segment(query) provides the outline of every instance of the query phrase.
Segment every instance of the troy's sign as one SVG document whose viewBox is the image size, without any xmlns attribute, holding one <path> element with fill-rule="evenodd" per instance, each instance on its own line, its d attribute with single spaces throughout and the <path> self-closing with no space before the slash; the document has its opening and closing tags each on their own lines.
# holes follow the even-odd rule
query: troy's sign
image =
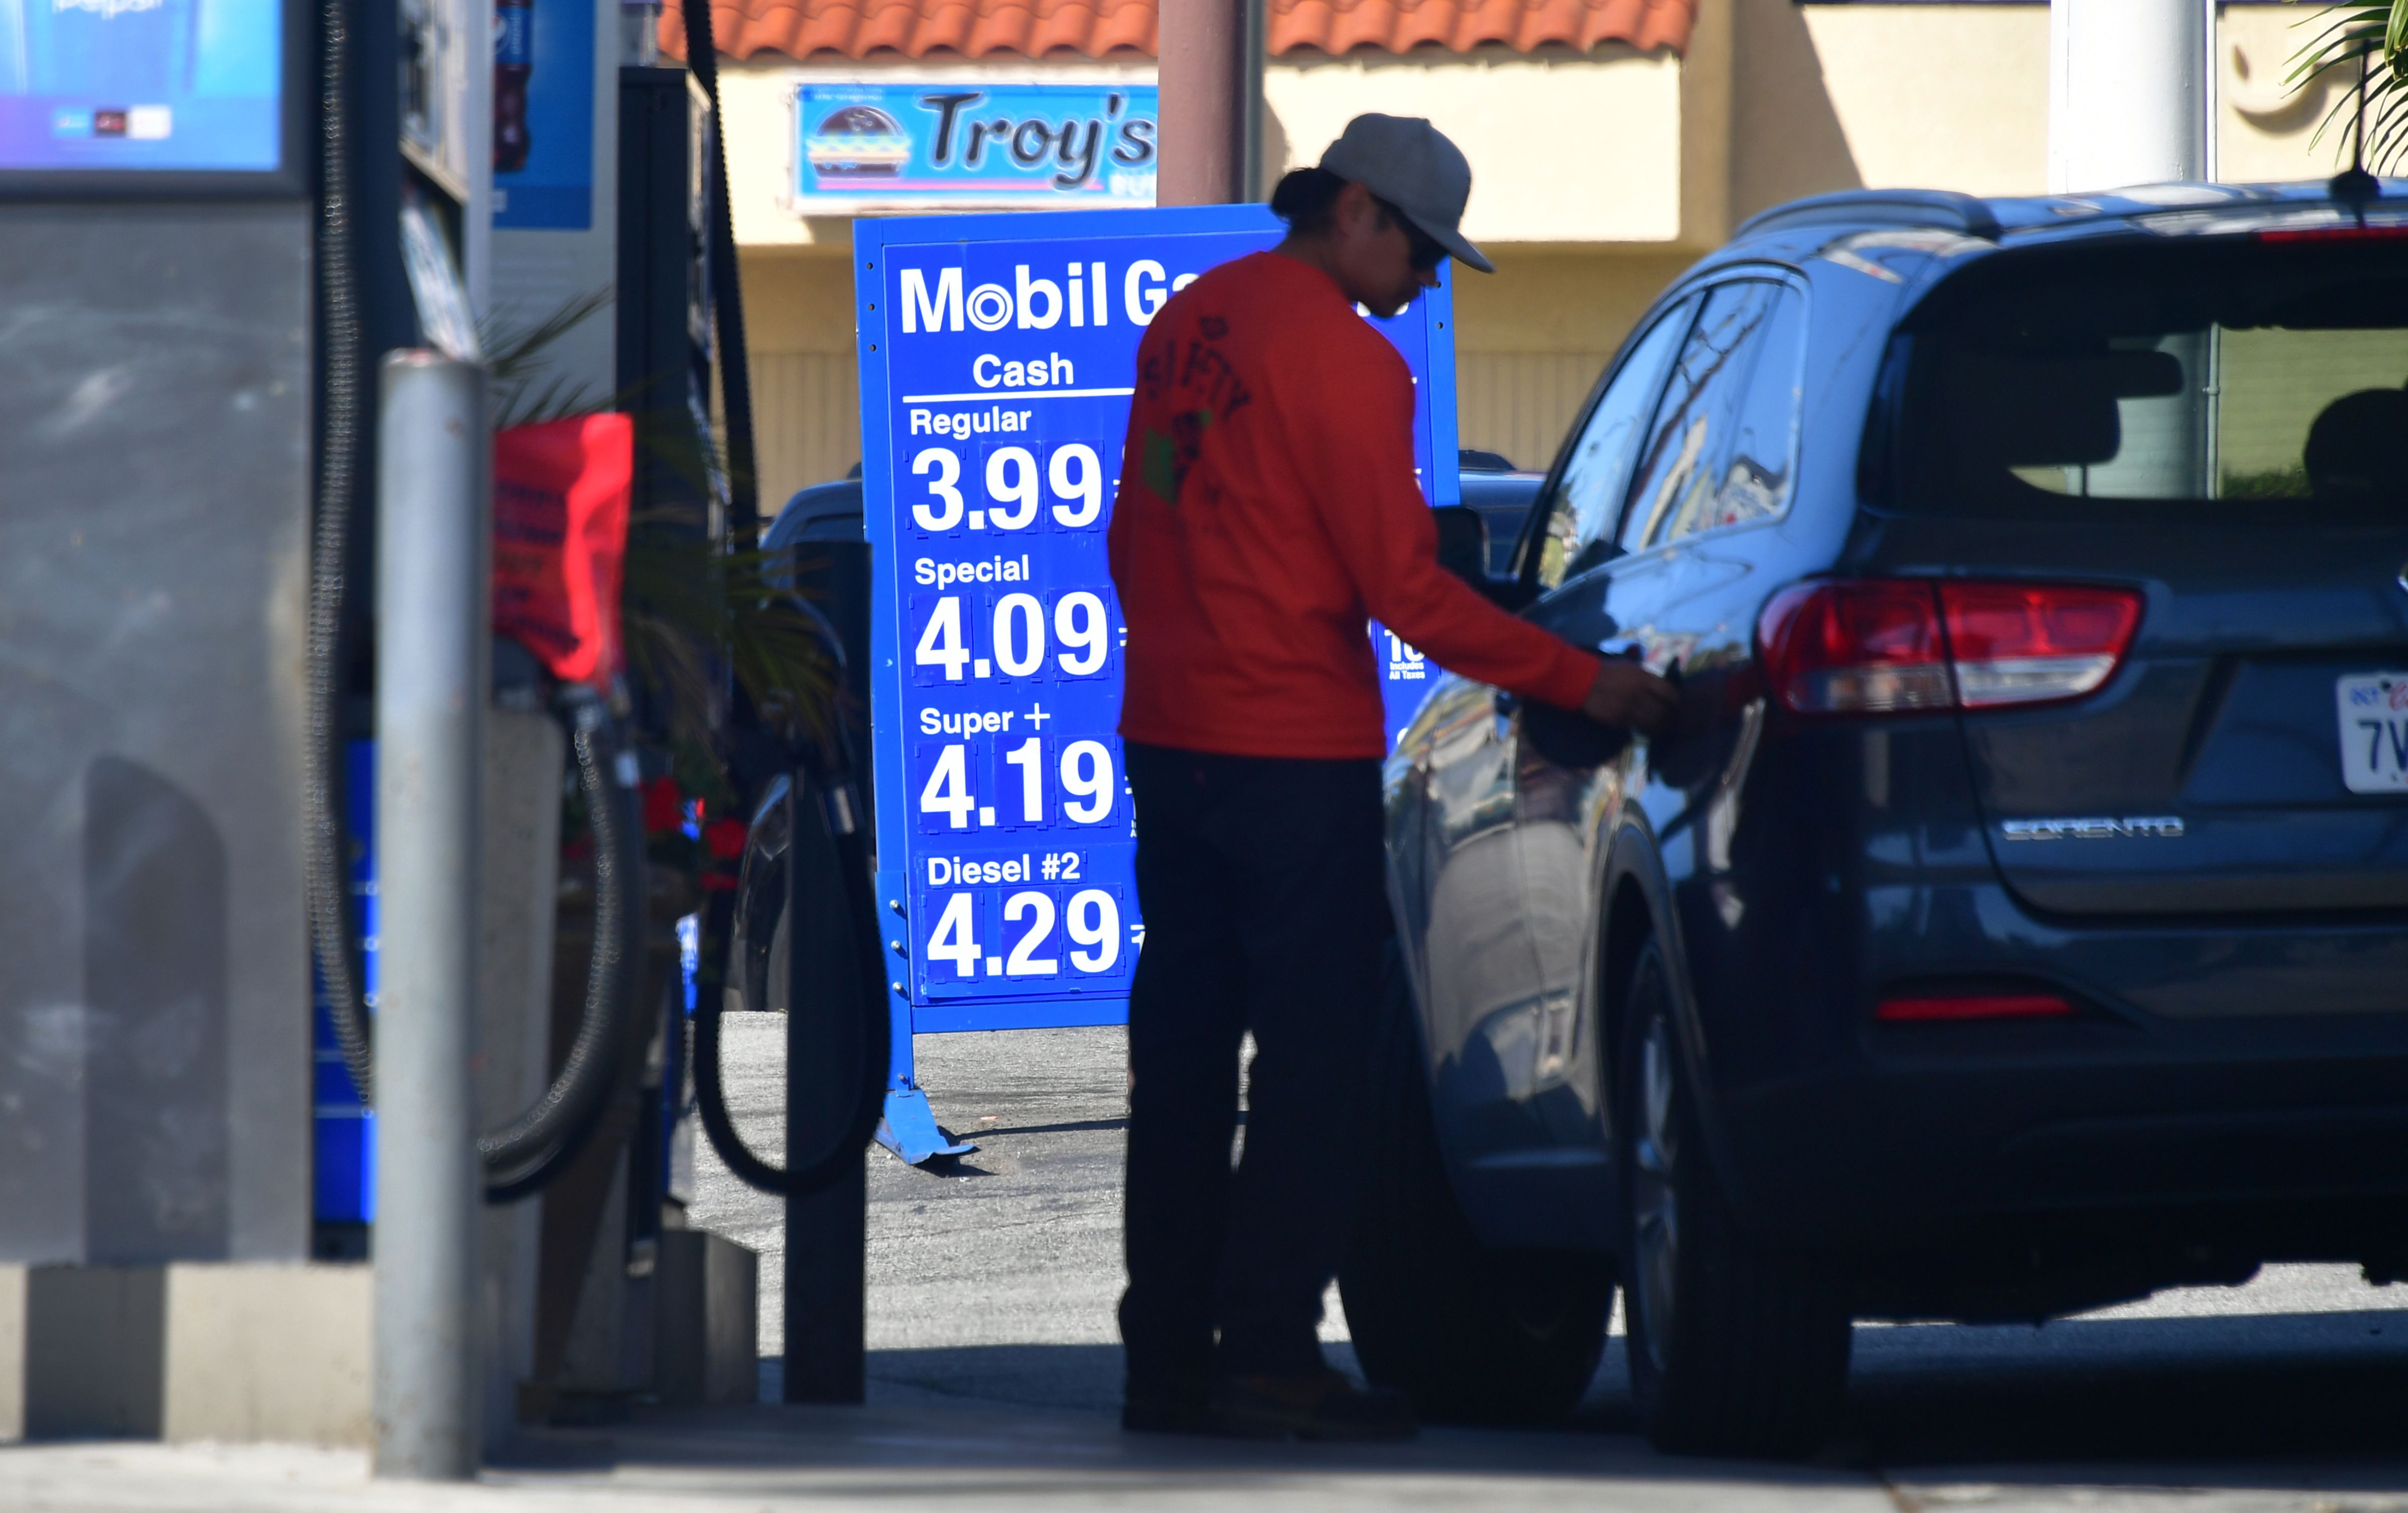
<svg viewBox="0 0 2408 1513">
<path fill-rule="evenodd" d="M 873 208 L 1019 208 L 1150 206 L 1154 199 L 1157 131 L 1157 91 L 1152 83 L 803 82 L 793 85 L 791 208 L 800 214 L 840 213 Z"/>
</svg>

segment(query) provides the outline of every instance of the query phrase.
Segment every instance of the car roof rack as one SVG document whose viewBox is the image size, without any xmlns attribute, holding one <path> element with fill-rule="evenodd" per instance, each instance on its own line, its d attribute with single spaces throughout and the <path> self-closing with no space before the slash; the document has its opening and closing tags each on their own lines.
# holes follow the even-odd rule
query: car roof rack
<svg viewBox="0 0 2408 1513">
<path fill-rule="evenodd" d="M 1996 241 L 2002 232 L 1996 213 L 1985 199 L 1959 192 L 1930 190 L 1869 190 L 1833 193 L 1799 199 L 1764 210 L 1747 219 L 1734 231 L 1734 238 L 1783 228 L 1842 224 L 1928 227 L 1958 232 L 1967 236 Z"/>
</svg>

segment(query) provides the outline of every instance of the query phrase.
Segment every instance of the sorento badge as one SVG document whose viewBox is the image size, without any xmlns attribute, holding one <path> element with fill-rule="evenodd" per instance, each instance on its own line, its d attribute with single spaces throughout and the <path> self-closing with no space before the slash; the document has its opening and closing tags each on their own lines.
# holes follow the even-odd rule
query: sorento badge
<svg viewBox="0 0 2408 1513">
<path fill-rule="evenodd" d="M 2185 834 L 2185 822 L 2177 816 L 2085 817 L 2013 819 L 2000 822 L 2001 836 L 2008 841 L 2040 841 L 2118 839 L 2177 839 Z"/>
</svg>

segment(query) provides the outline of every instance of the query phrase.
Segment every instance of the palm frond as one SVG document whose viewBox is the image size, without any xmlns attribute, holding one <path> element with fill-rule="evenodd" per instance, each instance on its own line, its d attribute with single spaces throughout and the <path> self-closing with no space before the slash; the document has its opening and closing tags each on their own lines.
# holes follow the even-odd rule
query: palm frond
<svg viewBox="0 0 2408 1513">
<path fill-rule="evenodd" d="M 772 584 L 773 555 L 752 548 L 730 549 L 695 531 L 682 511 L 651 511 L 631 523 L 623 596 L 624 634 L 630 668 L 652 695 L 674 738 L 704 744 L 725 717 L 726 683 L 731 677 L 772 729 L 790 741 L 823 740 L 830 734 L 838 684 L 835 663 L 814 618 L 790 593 Z"/>
<path fill-rule="evenodd" d="M 2335 96 L 2310 142 L 2314 147 L 2337 126 L 2345 130 L 2349 159 L 2379 174 L 2398 165 L 2408 147 L 2408 0 L 2381 0 L 2340 7 L 2299 24 L 2318 29 L 2293 55 L 2286 80 L 2296 92 L 2330 74 L 2351 86 Z"/>
<path fill-rule="evenodd" d="M 571 297 L 532 325 L 519 325 L 491 315 L 480 323 L 479 339 L 485 353 L 491 390 L 495 396 L 494 426 L 498 429 L 599 412 L 612 408 L 618 396 L 595 394 L 589 385 L 572 382 L 564 374 L 545 375 L 548 350 L 569 333 L 608 308 L 615 296 L 606 285 Z"/>
</svg>

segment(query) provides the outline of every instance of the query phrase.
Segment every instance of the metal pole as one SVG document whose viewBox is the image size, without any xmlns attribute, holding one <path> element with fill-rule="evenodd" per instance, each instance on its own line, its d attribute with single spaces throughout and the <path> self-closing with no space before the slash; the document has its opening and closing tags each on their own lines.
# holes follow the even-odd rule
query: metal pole
<svg viewBox="0 0 2408 1513">
<path fill-rule="evenodd" d="M 871 985 L 862 982 L 838 849 L 828 827 L 825 790 L 800 769 L 793 774 L 787 861 L 788 964 L 786 1165 L 793 1172 L 815 1161 L 838 1138 L 857 1093 L 862 1007 Z M 783 1402 L 858 1405 L 866 1391 L 866 1167 L 857 1158 L 844 1175 L 822 1192 L 788 1197 L 785 1214 Z"/>
<path fill-rule="evenodd" d="M 1247 0 L 1165 0 L 1159 17 L 1160 154 L 1156 186 L 1156 204 L 1167 206 L 1237 202 L 1246 181 L 1240 163 L 1248 135 L 1242 119 L 1249 91 L 1244 52 L 1248 33 Z"/>
<path fill-rule="evenodd" d="M 1244 0 L 1245 20 L 1240 56 L 1244 93 L 1240 105 L 1240 145 L 1237 199 L 1249 202 L 1267 200 L 1278 175 L 1278 166 L 1265 164 L 1267 154 L 1265 66 L 1268 51 L 1267 0 Z"/>
<path fill-rule="evenodd" d="M 470 1072 L 477 972 L 480 722 L 490 682 L 490 459 L 482 368 L 420 350 L 388 353 L 380 369 L 377 738 L 380 974 L 376 1020 L 378 1165 L 374 1242 L 374 1471 L 380 1477 L 470 1478 L 480 1464 L 475 1246 L 480 1186 Z"/>
<path fill-rule="evenodd" d="M 2208 7 L 2199 0 L 2051 0 L 2051 66 L 2050 191 L 2074 193 L 2204 178 L 2208 170 Z"/>
</svg>

